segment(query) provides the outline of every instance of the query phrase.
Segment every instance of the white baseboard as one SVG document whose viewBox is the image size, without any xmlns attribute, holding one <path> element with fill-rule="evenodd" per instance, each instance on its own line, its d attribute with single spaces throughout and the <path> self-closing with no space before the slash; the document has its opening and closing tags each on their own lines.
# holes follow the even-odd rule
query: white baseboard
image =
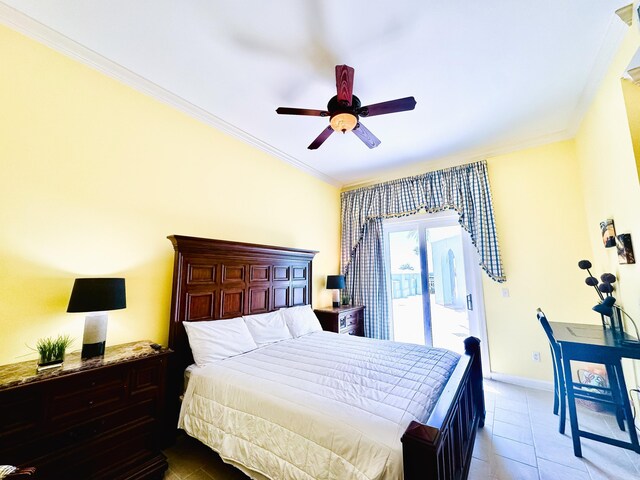
<svg viewBox="0 0 640 480">
<path fill-rule="evenodd" d="M 490 379 L 497 381 L 530 388 L 549 391 L 554 391 L 553 382 L 544 381 L 540 380 L 536 380 L 522 377 L 499 373 L 491 372 Z"/>
</svg>

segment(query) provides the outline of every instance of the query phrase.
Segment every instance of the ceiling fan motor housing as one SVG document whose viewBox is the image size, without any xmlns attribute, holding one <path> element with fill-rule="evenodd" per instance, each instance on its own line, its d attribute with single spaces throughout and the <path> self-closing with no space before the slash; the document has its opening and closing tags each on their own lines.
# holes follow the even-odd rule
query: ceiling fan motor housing
<svg viewBox="0 0 640 480">
<path fill-rule="evenodd" d="M 327 109 L 331 118 L 330 123 L 333 129 L 345 133 L 355 128 L 358 123 L 358 111 L 361 107 L 361 103 L 357 96 L 353 95 L 352 98 L 351 105 L 347 105 L 344 101 L 339 101 L 337 95 L 331 98 L 327 105 Z"/>
<path fill-rule="evenodd" d="M 350 113 L 357 116 L 357 112 L 361 107 L 361 103 L 359 99 L 356 95 L 353 95 L 351 105 L 347 105 L 339 101 L 338 100 L 337 96 L 332 97 L 329 101 L 327 105 L 327 109 L 332 116 L 338 113 Z"/>
</svg>

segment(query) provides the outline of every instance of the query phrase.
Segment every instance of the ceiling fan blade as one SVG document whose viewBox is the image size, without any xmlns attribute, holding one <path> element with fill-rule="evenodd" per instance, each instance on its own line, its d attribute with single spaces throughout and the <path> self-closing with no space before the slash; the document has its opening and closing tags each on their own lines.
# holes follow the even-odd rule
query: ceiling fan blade
<svg viewBox="0 0 640 480">
<path fill-rule="evenodd" d="M 414 97 L 412 96 L 365 106 L 359 109 L 358 113 L 360 116 L 367 117 L 404 111 L 413 110 L 416 104 Z"/>
<path fill-rule="evenodd" d="M 319 136 L 308 146 L 308 149 L 313 150 L 317 149 L 318 147 L 322 145 L 327 138 L 332 134 L 334 130 L 331 126 L 329 126 L 324 130 L 323 130 Z"/>
<path fill-rule="evenodd" d="M 339 103 L 344 105 L 351 106 L 352 100 L 354 76 L 354 69 L 346 65 L 336 65 L 335 69 L 336 77 L 337 98 Z"/>
<path fill-rule="evenodd" d="M 359 121 L 356 127 L 351 131 L 359 138 L 371 149 L 377 147 L 382 142 L 365 127 Z"/>
<path fill-rule="evenodd" d="M 329 112 L 321 110 L 308 109 L 296 108 L 284 107 L 280 107 L 275 110 L 279 114 L 296 115 L 300 115 L 317 116 L 324 117 L 329 115 Z"/>
</svg>

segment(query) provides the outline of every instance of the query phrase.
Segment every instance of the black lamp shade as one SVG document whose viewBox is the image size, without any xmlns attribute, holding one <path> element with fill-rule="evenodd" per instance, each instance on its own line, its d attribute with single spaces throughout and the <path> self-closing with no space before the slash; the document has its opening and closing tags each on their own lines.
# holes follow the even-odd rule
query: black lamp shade
<svg viewBox="0 0 640 480">
<path fill-rule="evenodd" d="M 327 277 L 326 288 L 329 289 L 344 289 L 345 287 L 345 277 L 342 275 L 328 275 Z"/>
<path fill-rule="evenodd" d="M 613 317 L 613 306 L 616 300 L 614 297 L 610 296 L 605 298 L 602 302 L 594 306 L 592 309 L 602 315 L 609 317 Z"/>
<path fill-rule="evenodd" d="M 125 282 L 125 278 L 79 278 L 75 280 L 68 306 L 67 312 L 71 313 L 86 312 L 99 312 L 126 308 Z"/>
</svg>

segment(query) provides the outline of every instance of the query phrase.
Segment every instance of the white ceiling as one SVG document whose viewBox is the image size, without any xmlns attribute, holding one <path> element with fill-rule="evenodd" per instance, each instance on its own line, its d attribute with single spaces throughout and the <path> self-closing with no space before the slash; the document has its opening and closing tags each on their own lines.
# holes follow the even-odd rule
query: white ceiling
<svg viewBox="0 0 640 480">
<path fill-rule="evenodd" d="M 281 0 L 138 0 L 0 0 L 1 21 L 183 109 L 336 185 L 353 184 L 414 163 L 453 158 L 472 160 L 518 148 L 572 136 L 609 63 L 626 26 L 613 13 L 631 0 L 446 0 L 343 1 Z M 383 143 L 371 151 L 353 134 L 334 134 L 315 152 L 305 148 L 329 124 L 326 118 L 276 115 L 277 106 L 323 109 L 335 92 L 334 65 L 347 64 L 355 68 L 354 92 L 365 105 L 412 95 L 417 99 L 416 110 L 364 119 L 364 123 Z"/>
</svg>

